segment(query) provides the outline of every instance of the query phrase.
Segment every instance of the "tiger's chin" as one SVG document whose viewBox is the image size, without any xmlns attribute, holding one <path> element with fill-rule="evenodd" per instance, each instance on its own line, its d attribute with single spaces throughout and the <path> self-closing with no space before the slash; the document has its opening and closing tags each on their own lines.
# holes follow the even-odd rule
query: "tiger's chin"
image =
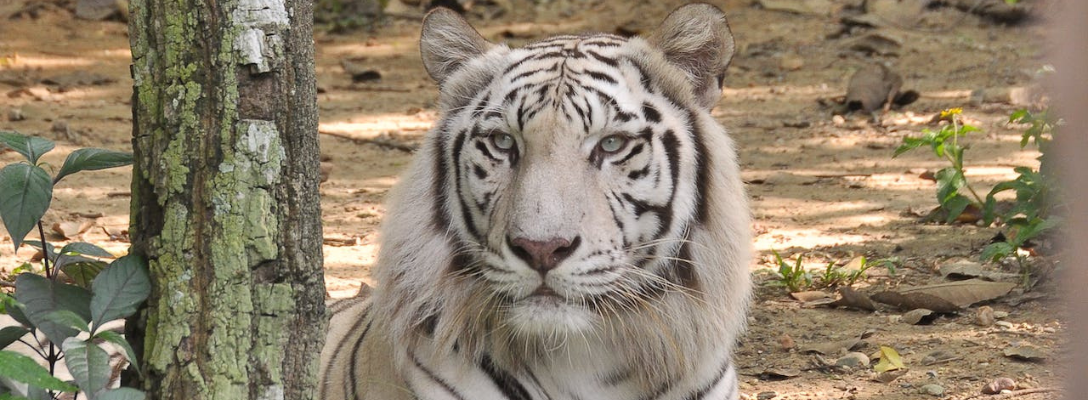
<svg viewBox="0 0 1088 400">
<path fill-rule="evenodd" d="M 518 331 L 531 334 L 537 334 L 544 337 L 553 337 L 557 334 L 561 335 L 588 331 L 595 326 L 599 316 L 584 306 L 570 303 L 569 301 L 554 295 L 531 295 L 516 301 L 511 305 L 507 315 L 509 324 Z"/>
</svg>

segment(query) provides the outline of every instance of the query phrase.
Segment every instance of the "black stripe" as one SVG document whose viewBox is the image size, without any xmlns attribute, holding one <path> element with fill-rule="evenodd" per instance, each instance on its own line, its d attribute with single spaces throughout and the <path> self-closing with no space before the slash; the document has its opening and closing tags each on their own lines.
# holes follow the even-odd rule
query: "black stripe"
<svg viewBox="0 0 1088 400">
<path fill-rule="evenodd" d="M 685 398 L 687 400 L 699 400 L 703 399 L 707 392 L 711 390 L 723 379 L 730 367 L 730 363 L 728 359 L 719 371 L 717 376 L 713 380 Z M 726 399 L 731 399 L 731 395 L 726 397 Z"/>
<path fill-rule="evenodd" d="M 368 321 L 358 340 L 354 342 L 350 353 L 349 364 L 349 386 L 348 390 L 349 397 L 357 400 L 361 400 L 361 398 L 357 392 L 357 386 L 354 381 L 355 381 L 357 374 L 357 368 L 359 359 L 358 354 L 359 350 L 371 327 L 371 321 Z M 356 329 L 359 323 L 366 319 L 364 314 L 364 318 L 360 318 L 358 323 L 352 328 L 352 332 Z M 338 350 L 336 354 L 340 354 Z"/>
<path fill-rule="evenodd" d="M 596 52 L 592 50 L 586 50 L 585 53 L 599 62 L 600 62 L 614 68 L 618 67 L 619 64 L 617 60 L 603 55 Z"/>
<path fill-rule="evenodd" d="M 661 122 L 661 115 L 659 111 L 652 105 L 645 101 L 642 105 L 642 110 L 644 118 L 649 122 L 653 123 L 657 123 Z"/>
<path fill-rule="evenodd" d="M 689 116 L 689 123 L 692 127 L 691 136 L 695 146 L 695 169 L 697 173 L 695 189 L 696 209 L 696 220 L 703 225 L 707 222 L 709 214 L 709 205 L 711 201 L 709 197 L 713 194 L 710 190 L 710 164 L 708 158 L 708 152 L 705 144 L 703 140 L 703 134 L 699 127 L 698 121 L 694 111 L 688 110 Z"/>
<path fill-rule="evenodd" d="M 484 355 L 480 361 L 479 365 L 508 400 L 532 400 L 524 386 L 512 375 L 505 371 L 498 369 L 493 363 L 489 356 Z"/>
<path fill-rule="evenodd" d="M 613 165 L 616 165 L 625 163 L 634 157 L 641 153 L 644 148 L 644 143 L 640 143 L 633 146 L 629 152 L 622 158 L 618 160 L 612 162 Z"/>
<path fill-rule="evenodd" d="M 435 145 L 435 177 L 432 183 L 432 192 L 434 196 L 434 202 L 432 223 L 435 230 L 440 232 L 444 232 L 448 230 L 450 226 L 450 221 L 446 205 L 448 200 L 448 196 L 446 188 L 448 179 L 448 171 L 450 167 L 447 161 L 446 149 L 446 126 L 442 126 L 438 130 L 434 139 Z"/>
<path fill-rule="evenodd" d="M 613 84 L 618 84 L 617 80 L 605 73 L 596 71 L 585 71 L 591 78 L 595 80 L 602 81 Z"/>
<path fill-rule="evenodd" d="M 691 289 L 699 293 L 699 284 L 691 252 L 690 234 L 686 230 L 683 238 L 683 242 L 673 260 L 671 260 L 671 270 L 674 271 L 679 281 L 677 283 L 686 288 Z"/>
<path fill-rule="evenodd" d="M 480 233 L 475 224 L 467 202 L 462 194 L 462 175 L 460 172 L 460 164 L 463 146 L 469 139 L 467 132 L 461 131 L 454 139 L 454 146 L 452 154 L 454 168 L 458 169 L 454 176 L 454 191 L 461 209 L 461 215 L 462 221 L 471 236 L 477 239 L 481 238 Z"/>
<path fill-rule="evenodd" d="M 410 350 L 409 355 L 417 368 L 425 373 L 429 379 L 437 383 L 452 396 L 460 400 L 466 399 L 446 382 L 424 366 Z"/>
</svg>

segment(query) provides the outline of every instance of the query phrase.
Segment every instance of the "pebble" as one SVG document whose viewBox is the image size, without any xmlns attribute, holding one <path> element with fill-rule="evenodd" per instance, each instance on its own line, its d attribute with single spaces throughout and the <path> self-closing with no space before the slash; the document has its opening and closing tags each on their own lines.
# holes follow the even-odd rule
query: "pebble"
<svg viewBox="0 0 1088 400">
<path fill-rule="evenodd" d="M 870 360 L 868 356 L 863 353 L 857 352 L 851 352 L 836 360 L 835 366 L 852 368 L 853 369 L 865 368 L 870 364 Z"/>
<path fill-rule="evenodd" d="M 21 108 L 13 108 L 8 111 L 8 120 L 13 122 L 16 121 L 22 121 L 26 119 L 26 116 Z"/>
<path fill-rule="evenodd" d="M 793 338 L 788 334 L 783 334 L 777 339 L 781 349 L 785 351 L 788 351 L 796 347 L 796 344 Z"/>
<path fill-rule="evenodd" d="M 997 394 L 1002 393 L 1002 391 L 1017 389 L 1017 383 L 1013 379 L 1005 377 L 1001 377 L 992 381 L 982 388 L 982 394 Z"/>
<path fill-rule="evenodd" d="M 983 327 L 987 327 L 992 326 L 995 322 L 995 318 L 994 311 L 991 307 L 987 306 L 983 306 L 978 308 L 975 315 L 975 324 Z"/>
<path fill-rule="evenodd" d="M 781 69 L 788 71 L 795 71 L 801 69 L 804 65 L 804 60 L 800 57 L 792 55 L 787 55 L 782 57 L 779 61 L 779 65 Z"/>
<path fill-rule="evenodd" d="M 1007 329 L 1011 329 L 1015 326 L 1013 324 L 1007 321 L 998 321 L 994 323 L 994 325 Z"/>
<path fill-rule="evenodd" d="M 757 394 L 756 399 L 759 400 L 769 400 L 774 398 L 778 396 L 777 392 L 771 391 L 764 391 L 766 392 L 761 392 Z"/>
<path fill-rule="evenodd" d="M 1008 317 L 1010 313 L 1003 311 L 994 311 L 994 314 L 993 314 L 996 319 L 1003 319 Z"/>
<path fill-rule="evenodd" d="M 846 118 L 841 115 L 835 115 L 832 117 L 832 121 L 835 126 L 840 126 L 844 125 L 846 121 L 845 119 Z"/>
<path fill-rule="evenodd" d="M 937 397 L 944 395 L 945 389 L 941 385 L 935 384 L 926 384 L 921 387 L 920 390 L 921 393 Z"/>
</svg>

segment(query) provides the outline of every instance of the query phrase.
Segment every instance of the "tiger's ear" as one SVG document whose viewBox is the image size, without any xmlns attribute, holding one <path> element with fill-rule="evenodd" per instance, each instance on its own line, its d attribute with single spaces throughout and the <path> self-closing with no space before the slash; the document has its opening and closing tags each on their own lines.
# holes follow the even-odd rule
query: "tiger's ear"
<svg viewBox="0 0 1088 400">
<path fill-rule="evenodd" d="M 684 71 L 692 85 L 698 102 L 707 109 L 713 108 L 719 100 L 725 71 L 734 53 L 734 40 L 724 13 L 713 5 L 702 3 L 685 5 L 675 10 L 664 20 L 659 28 L 647 40 L 664 52 L 666 58 L 670 63 Z"/>
<path fill-rule="evenodd" d="M 423 62 L 426 69 L 432 78 L 440 84 L 444 82 L 449 76 L 466 62 L 490 49 L 493 45 L 481 36 L 462 16 L 451 10 L 443 8 L 436 8 L 425 17 L 422 28 L 420 43 L 420 48 Z"/>
</svg>

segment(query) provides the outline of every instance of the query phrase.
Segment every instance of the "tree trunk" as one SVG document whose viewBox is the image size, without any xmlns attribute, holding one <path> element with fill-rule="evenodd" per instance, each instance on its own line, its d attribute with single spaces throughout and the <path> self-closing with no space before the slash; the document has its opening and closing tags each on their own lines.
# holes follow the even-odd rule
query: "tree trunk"
<svg viewBox="0 0 1088 400">
<path fill-rule="evenodd" d="M 322 267 L 317 122 L 311 0 L 131 0 L 129 29 L 132 53 L 134 152 L 131 222 L 132 252 L 148 258 L 154 289 L 145 309 L 126 328 L 139 356 L 144 377 L 126 377 L 126 384 L 147 390 L 151 399 L 312 399 L 316 388 L 317 358 L 323 345 L 326 320 Z"/>
</svg>

